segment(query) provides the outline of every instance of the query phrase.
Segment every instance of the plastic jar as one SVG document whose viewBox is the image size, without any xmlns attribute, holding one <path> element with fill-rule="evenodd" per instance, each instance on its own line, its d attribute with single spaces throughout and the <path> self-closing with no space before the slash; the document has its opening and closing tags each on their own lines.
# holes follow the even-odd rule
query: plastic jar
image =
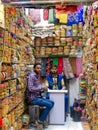
<svg viewBox="0 0 98 130">
<path fill-rule="evenodd" d="M 64 46 L 64 53 L 65 55 L 69 55 L 70 51 L 70 46 Z"/>
<path fill-rule="evenodd" d="M 61 46 L 59 46 L 58 49 L 58 54 L 59 54 L 63 55 L 64 51 L 64 48 Z"/>
<path fill-rule="evenodd" d="M 35 37 L 35 40 L 34 41 L 36 46 L 40 46 L 41 44 L 41 37 Z"/>
<path fill-rule="evenodd" d="M 45 47 L 41 47 L 40 50 L 40 55 L 45 55 Z"/>
<path fill-rule="evenodd" d="M 66 42 L 66 38 L 60 38 L 61 44 L 64 44 L 65 46 Z"/>
<path fill-rule="evenodd" d="M 36 55 L 40 54 L 40 47 L 36 47 L 35 50 L 35 54 L 38 54 Z"/>
<path fill-rule="evenodd" d="M 60 37 L 55 37 L 54 41 L 54 45 L 57 46 L 61 45 L 60 44 Z"/>
<path fill-rule="evenodd" d="M 43 46 L 47 46 L 47 38 L 46 37 L 41 39 L 43 40 L 41 42 Z"/>
<path fill-rule="evenodd" d="M 57 47 L 53 47 L 52 50 L 52 54 L 55 55 L 58 53 L 58 48 Z"/>
<path fill-rule="evenodd" d="M 61 37 L 65 37 L 65 33 L 66 35 L 65 30 L 66 29 L 61 29 L 60 34 Z"/>
<path fill-rule="evenodd" d="M 49 55 L 53 52 L 52 51 L 51 47 L 46 47 L 45 53 L 47 54 L 45 55 Z"/>
</svg>

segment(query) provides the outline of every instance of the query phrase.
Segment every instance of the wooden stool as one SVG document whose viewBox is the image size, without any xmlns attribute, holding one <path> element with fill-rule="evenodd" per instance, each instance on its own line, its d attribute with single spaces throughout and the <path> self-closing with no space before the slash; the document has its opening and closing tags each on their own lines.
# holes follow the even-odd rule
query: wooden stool
<svg viewBox="0 0 98 130">
<path fill-rule="evenodd" d="M 29 106 L 29 111 L 30 119 L 30 123 L 34 123 L 37 119 L 38 120 L 42 111 L 42 109 L 46 108 L 45 107 L 41 107 L 37 105 L 31 104 Z M 46 120 L 47 122 L 48 124 L 49 122 L 49 118 L 48 116 Z"/>
<path fill-rule="evenodd" d="M 40 107 L 37 105 L 29 105 L 29 112 L 30 118 L 30 122 L 33 123 L 37 120 L 39 119 L 40 111 Z"/>
</svg>

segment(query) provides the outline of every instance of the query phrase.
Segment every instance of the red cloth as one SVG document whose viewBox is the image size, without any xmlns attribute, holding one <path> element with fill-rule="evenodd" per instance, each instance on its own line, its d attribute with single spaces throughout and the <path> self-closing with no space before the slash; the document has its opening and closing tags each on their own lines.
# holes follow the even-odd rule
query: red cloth
<svg viewBox="0 0 98 130">
<path fill-rule="evenodd" d="M 58 4 L 57 3 L 55 7 L 56 9 L 56 13 L 61 13 L 62 14 L 67 13 L 71 13 L 76 12 L 78 8 L 77 7 L 79 6 L 75 5 L 69 5 L 63 4 L 65 5 Z"/>
<path fill-rule="evenodd" d="M 63 58 L 58 58 L 58 74 L 62 74 L 63 68 Z"/>
<path fill-rule="evenodd" d="M 2 125 L 2 118 L 0 118 L 0 128 Z"/>
<path fill-rule="evenodd" d="M 43 12 L 43 18 L 44 20 L 48 20 L 48 13 L 49 15 L 48 9 L 44 9 Z"/>
</svg>

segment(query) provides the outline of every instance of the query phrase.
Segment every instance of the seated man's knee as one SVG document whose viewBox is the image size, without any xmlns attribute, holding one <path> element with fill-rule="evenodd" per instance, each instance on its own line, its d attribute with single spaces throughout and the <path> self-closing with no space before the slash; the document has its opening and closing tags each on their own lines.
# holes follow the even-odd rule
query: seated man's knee
<svg viewBox="0 0 98 130">
<path fill-rule="evenodd" d="M 50 107 L 52 108 L 54 106 L 54 102 L 52 100 L 51 103 Z"/>
</svg>

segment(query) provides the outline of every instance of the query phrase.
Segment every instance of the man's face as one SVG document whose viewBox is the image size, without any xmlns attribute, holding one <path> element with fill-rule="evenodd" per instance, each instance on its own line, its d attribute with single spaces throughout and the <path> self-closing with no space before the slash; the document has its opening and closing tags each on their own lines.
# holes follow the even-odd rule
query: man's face
<svg viewBox="0 0 98 130">
<path fill-rule="evenodd" d="M 41 73 L 41 65 L 37 65 L 34 70 L 35 70 L 36 73 L 39 74 Z"/>
<path fill-rule="evenodd" d="M 53 74 L 57 74 L 57 67 L 52 67 L 51 70 L 52 75 Z"/>
</svg>

